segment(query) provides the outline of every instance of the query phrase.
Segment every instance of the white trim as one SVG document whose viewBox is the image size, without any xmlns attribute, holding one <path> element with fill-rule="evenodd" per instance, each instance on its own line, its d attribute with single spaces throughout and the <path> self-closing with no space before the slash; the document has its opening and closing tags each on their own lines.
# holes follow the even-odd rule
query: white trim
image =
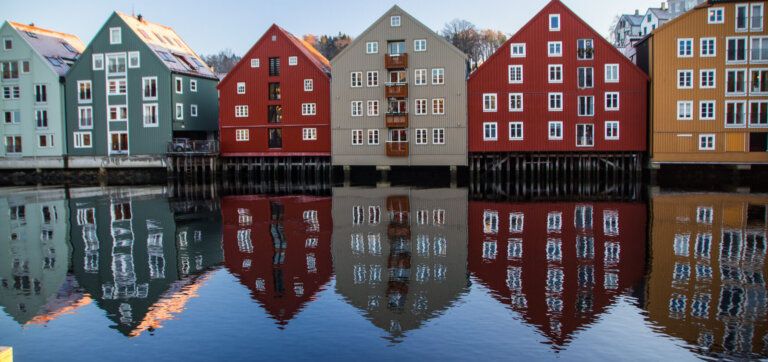
<svg viewBox="0 0 768 362">
<path fill-rule="evenodd" d="M 755 124 L 752 123 L 752 104 L 761 104 L 765 106 L 761 108 L 760 112 L 764 114 L 768 113 L 768 99 L 762 99 L 760 100 L 750 100 L 747 105 L 747 123 L 749 128 L 764 128 L 768 127 L 768 123 L 764 124 L 759 123 Z"/>
<path fill-rule="evenodd" d="M 427 39 L 414 39 L 414 52 L 426 52 L 427 50 Z M 423 47 L 419 47 L 418 44 L 423 44 Z"/>
<path fill-rule="evenodd" d="M 749 4 L 743 3 L 745 4 L 739 4 L 735 5 L 734 10 L 734 31 L 738 33 L 743 32 L 748 32 L 750 25 L 750 19 L 749 21 L 750 13 L 750 9 Z M 745 27 L 741 29 L 739 27 L 738 29 L 739 8 L 745 8 L 745 13 L 746 19 Z"/>
<path fill-rule="evenodd" d="M 376 70 L 372 71 L 366 71 L 366 87 L 378 87 L 380 83 L 379 80 L 379 72 Z M 373 83 L 372 80 L 376 80 Z"/>
<path fill-rule="evenodd" d="M 109 39 L 110 45 L 122 44 L 122 29 L 119 27 L 112 27 L 110 28 L 109 29 Z"/>
<path fill-rule="evenodd" d="M 510 141 L 520 141 L 524 140 L 524 123 L 522 122 L 516 121 L 514 122 L 509 122 L 508 125 L 508 137 Z M 514 136 L 514 138 L 512 134 L 513 126 L 520 126 L 520 136 Z"/>
<path fill-rule="evenodd" d="M 563 53 L 563 45 L 562 41 L 551 41 L 547 43 L 547 49 L 548 57 L 562 57 Z M 552 46 L 557 46 L 558 51 L 560 52 L 552 52 Z"/>
<path fill-rule="evenodd" d="M 435 145 L 445 145 L 446 143 L 445 128 L 433 128 L 432 131 L 432 144 Z M 437 136 L 439 135 L 440 137 Z"/>
<path fill-rule="evenodd" d="M 235 118 L 247 118 L 249 115 L 249 106 L 247 105 L 235 105 Z"/>
<path fill-rule="evenodd" d="M 190 79 L 189 84 L 190 92 L 195 92 L 195 94 L 198 90 L 197 84 L 198 86 L 198 84 L 196 79 Z"/>
<path fill-rule="evenodd" d="M 314 89 L 314 83 L 313 79 L 304 79 L 304 91 L 307 92 L 312 92 Z"/>
<path fill-rule="evenodd" d="M 151 76 L 149 77 L 142 77 L 142 100 L 149 101 L 157 100 L 158 99 L 159 89 L 158 77 L 156 76 Z M 155 86 L 155 96 L 153 97 L 146 97 L 144 92 L 146 85 L 145 83 L 148 81 L 151 81 L 154 80 Z"/>
<path fill-rule="evenodd" d="M 758 40 L 761 47 L 757 50 L 757 54 L 763 54 L 767 52 L 766 48 L 768 48 L 768 36 L 760 35 L 762 36 L 750 36 L 748 48 L 749 46 L 748 62 L 751 64 L 763 64 L 768 63 L 768 58 L 762 59 L 756 59 L 758 60 L 753 59 L 753 55 L 755 54 L 756 50 L 754 46 L 754 40 Z M 761 46 L 766 43 L 766 47 Z"/>
<path fill-rule="evenodd" d="M 484 92 L 482 101 L 483 103 L 483 112 L 487 113 L 490 112 L 497 112 L 498 108 L 498 98 L 496 93 L 485 93 Z M 486 98 L 490 101 L 492 101 L 492 107 L 486 107 Z"/>
<path fill-rule="evenodd" d="M 508 111 L 511 112 L 523 112 L 524 110 L 524 94 L 522 93 L 509 93 L 508 96 Z M 519 97 L 519 101 L 520 107 L 518 108 L 513 107 L 513 97 L 516 101 Z M 515 104 L 518 102 L 514 102 Z"/>
<path fill-rule="evenodd" d="M 699 88 L 702 89 L 716 89 L 717 85 L 717 70 L 715 69 L 700 69 L 699 76 Z M 704 85 L 703 82 L 706 78 L 704 76 L 705 71 L 707 73 L 712 72 L 712 79 L 713 83 L 710 87 L 710 85 Z"/>
<path fill-rule="evenodd" d="M 190 117 L 198 117 L 198 105 L 196 104 L 191 104 L 190 107 Z"/>
<path fill-rule="evenodd" d="M 587 148 L 594 147 L 595 145 L 595 127 L 594 123 L 577 123 L 576 126 L 575 139 L 575 143 L 576 147 L 583 148 Z M 592 138 L 591 136 L 592 141 L 591 144 L 587 145 L 579 145 L 579 143 L 578 130 L 580 126 L 590 126 L 592 131 Z"/>
<path fill-rule="evenodd" d="M 524 84 L 524 66 L 521 64 L 514 64 L 508 66 L 508 84 Z M 519 79 L 517 77 L 513 77 L 513 75 L 519 75 Z M 518 73 L 519 68 L 519 74 Z"/>
<path fill-rule="evenodd" d="M 317 128 L 302 128 L 302 140 L 305 141 L 316 141 L 317 139 Z"/>
<path fill-rule="evenodd" d="M 723 121 L 724 127 L 728 129 L 739 128 L 746 128 L 748 121 L 749 110 L 748 107 L 748 102 L 745 100 L 734 100 L 730 101 L 725 101 L 724 104 L 725 107 Z M 737 123 L 730 125 L 728 123 L 728 106 L 733 103 L 734 105 L 739 104 L 743 105 L 743 123 Z"/>
<path fill-rule="evenodd" d="M 177 103 L 175 104 L 174 113 L 174 119 L 177 120 L 184 120 L 184 104 L 182 103 Z"/>
<path fill-rule="evenodd" d="M 288 65 L 291 66 L 297 66 L 298 64 L 298 57 L 296 56 L 289 56 L 288 59 Z"/>
<path fill-rule="evenodd" d="M 251 68 L 259 68 L 260 66 L 260 59 L 258 58 L 251 58 L 250 60 L 250 64 Z"/>
<path fill-rule="evenodd" d="M 620 125 L 619 121 L 605 121 L 604 126 L 604 136 L 605 140 L 619 140 L 620 138 Z M 608 134 L 609 129 L 609 125 L 615 125 L 616 127 L 616 134 L 615 136 L 611 135 Z"/>
<path fill-rule="evenodd" d="M 73 133 L 73 147 L 76 148 L 80 149 L 85 148 L 92 148 L 93 144 L 93 139 L 92 132 L 88 131 L 82 132 L 77 132 L 77 131 Z M 84 136 L 88 135 L 89 140 L 89 144 L 87 146 L 83 144 Z"/>
<path fill-rule="evenodd" d="M 366 54 L 378 54 L 379 52 L 379 43 L 377 42 L 366 42 Z"/>
<path fill-rule="evenodd" d="M 511 44 L 510 45 L 510 57 L 513 58 L 525 58 L 526 56 L 526 43 L 513 43 Z"/>
<path fill-rule="evenodd" d="M 390 17 L 390 26 L 393 27 L 400 27 L 402 23 L 402 19 L 400 15 L 394 15 Z"/>
<path fill-rule="evenodd" d="M 250 130 L 248 129 L 236 129 L 235 132 L 235 141 L 238 142 L 246 142 L 250 140 Z"/>
<path fill-rule="evenodd" d="M 317 107 L 316 103 L 302 103 L 301 108 L 302 112 L 302 116 L 312 116 L 316 115 L 317 111 Z"/>
<path fill-rule="evenodd" d="M 620 92 L 605 92 L 604 95 L 604 105 L 605 111 L 620 111 Z M 616 106 L 614 107 L 609 107 L 608 101 L 608 97 L 615 95 L 616 97 Z"/>
<path fill-rule="evenodd" d="M 619 83 L 620 81 L 620 65 L 616 63 L 613 63 L 609 64 L 605 64 L 605 73 L 604 77 L 605 79 L 605 83 Z M 615 67 L 616 69 L 616 78 L 614 79 L 609 79 L 608 74 L 609 76 L 609 66 L 610 68 Z"/>
<path fill-rule="evenodd" d="M 695 53 L 695 49 L 694 45 L 693 38 L 678 38 L 676 47 L 677 51 L 677 58 L 692 58 L 694 53 Z M 682 51 L 681 44 L 683 42 L 690 42 L 691 49 L 690 50 L 690 54 L 688 55 L 682 54 L 681 56 L 681 49 Z"/>
<path fill-rule="evenodd" d="M 159 105 L 156 103 L 147 103 L 142 105 L 142 123 L 145 128 L 150 128 L 159 127 L 160 117 L 159 109 Z M 155 117 L 156 115 L 155 123 L 147 123 L 147 108 L 149 107 L 154 107 L 155 109 Z"/>
<path fill-rule="evenodd" d="M 553 112 L 562 112 L 563 110 L 563 93 L 561 92 L 549 92 L 547 98 L 548 104 L 548 111 Z M 552 104 L 553 96 L 559 98 L 559 107 L 554 107 L 553 109 Z"/>
<path fill-rule="evenodd" d="M 717 106 L 717 102 L 714 100 L 701 100 L 699 103 L 699 120 L 704 121 L 711 121 L 716 120 L 717 112 L 716 113 Z M 711 103 L 712 105 L 712 117 L 704 117 L 704 112 L 702 112 L 702 106 L 705 104 L 709 104 Z"/>
<path fill-rule="evenodd" d="M 698 142 L 697 146 L 699 151 L 712 151 L 716 150 L 716 135 L 714 134 L 700 134 L 698 138 Z M 710 138 L 710 136 L 712 140 L 711 144 L 712 143 L 711 147 L 702 147 L 702 139 L 706 138 Z"/>
<path fill-rule="evenodd" d="M 548 83 L 553 84 L 561 84 L 563 83 L 564 73 L 563 65 L 561 64 L 551 64 L 549 65 L 548 66 Z M 555 69 L 559 69 L 559 79 L 557 79 L 553 80 L 552 75 L 552 70 Z"/>
<path fill-rule="evenodd" d="M 77 91 L 78 104 L 91 104 L 93 101 L 93 85 L 91 80 L 80 80 L 82 81 L 77 81 L 77 88 L 76 93 Z M 90 98 L 86 99 L 81 99 L 80 94 L 81 83 L 82 84 L 87 84 L 89 89 L 90 89 Z"/>
<path fill-rule="evenodd" d="M 105 68 L 105 61 L 104 54 L 99 53 L 101 54 L 93 54 L 92 57 L 92 70 L 95 71 L 103 71 Z M 95 66 L 98 62 L 102 65 L 99 67 Z"/>
<path fill-rule="evenodd" d="M 549 16 L 549 20 L 548 25 L 549 31 L 560 31 L 562 27 L 561 18 L 560 14 L 550 14 Z M 552 24 L 552 20 L 553 18 L 557 18 L 557 27 L 553 27 Z"/>
<path fill-rule="evenodd" d="M 498 139 L 498 126 L 497 122 L 484 122 L 482 132 L 483 130 L 483 140 L 486 141 L 497 141 Z M 486 129 L 488 126 L 492 126 L 492 128 L 494 135 L 492 136 L 487 136 L 486 133 Z"/>
<path fill-rule="evenodd" d="M 132 51 L 127 53 L 127 68 L 131 69 L 140 68 L 141 64 L 140 56 L 140 52 L 138 51 Z M 131 64 L 131 60 L 133 56 L 135 56 L 136 62 L 136 64 L 132 66 Z"/>
<path fill-rule="evenodd" d="M 90 106 L 79 106 L 77 107 L 78 111 L 77 115 L 78 121 L 78 129 L 93 129 L 94 119 L 93 107 L 89 105 Z M 83 126 L 82 120 L 83 120 L 81 116 L 83 111 L 87 111 L 85 110 L 90 110 L 90 126 Z"/>
<path fill-rule="evenodd" d="M 429 134 L 428 129 L 424 128 L 416 128 L 414 132 L 415 136 L 415 140 L 414 141 L 415 145 L 425 145 L 429 144 L 429 140 L 428 135 Z"/>
<path fill-rule="evenodd" d="M 726 68 L 725 75 L 725 85 L 724 89 L 726 97 L 732 97 L 734 96 L 739 97 L 746 96 L 748 91 L 749 85 L 749 73 L 746 68 Z M 744 80 L 743 84 L 744 90 L 740 92 L 729 92 L 728 90 L 729 78 L 732 74 L 736 73 L 740 73 L 741 71 L 744 75 Z M 734 84 L 738 84 L 735 81 Z"/>
<path fill-rule="evenodd" d="M 693 89 L 694 79 L 693 69 L 681 69 L 677 71 L 677 89 Z M 681 84 L 681 75 L 684 75 L 682 74 L 686 74 L 690 75 L 690 78 L 688 84 L 689 85 Z"/>
<path fill-rule="evenodd" d="M 677 111 L 676 118 L 678 120 L 693 120 L 693 101 L 678 101 L 677 104 L 676 113 Z M 681 116 L 681 105 L 686 105 L 686 104 L 690 106 L 690 115 L 687 117 L 684 115 Z"/>
<path fill-rule="evenodd" d="M 553 140 L 558 141 L 563 140 L 563 122 L 561 121 L 549 121 L 548 124 L 547 130 L 548 136 L 548 140 Z M 552 136 L 551 134 L 552 126 L 558 126 L 560 136 Z"/>
<path fill-rule="evenodd" d="M 700 48 L 699 56 L 703 58 L 714 57 L 718 56 L 717 55 L 717 38 L 713 37 L 702 37 L 704 38 L 700 38 Z M 712 54 L 704 54 L 705 45 L 704 47 L 705 40 L 706 41 L 712 41 Z"/>
<path fill-rule="evenodd" d="M 723 7 L 711 7 L 713 8 L 709 8 L 709 10 L 707 14 L 707 18 L 708 24 L 724 24 L 725 20 L 725 11 Z M 713 21 L 712 18 L 712 12 L 714 11 L 719 11 L 720 17 L 719 22 L 717 19 Z"/>
<path fill-rule="evenodd" d="M 184 90 L 183 83 L 183 78 L 181 77 L 174 77 L 174 90 L 176 94 L 183 94 L 183 88 Z"/>
<path fill-rule="evenodd" d="M 741 64 L 746 64 L 750 58 L 749 49 L 749 37 L 745 36 L 731 36 L 726 38 L 726 42 L 725 63 L 726 65 Z M 744 40 L 744 49 L 738 49 L 744 52 L 744 60 L 728 60 L 728 56 L 730 53 L 730 40 Z"/>
<path fill-rule="evenodd" d="M 246 87 L 246 82 L 237 82 L 236 85 L 236 94 L 241 95 L 246 94 L 247 86 Z"/>
<path fill-rule="evenodd" d="M 432 99 L 432 114 L 435 115 L 445 115 L 445 98 L 436 98 Z M 440 109 L 442 109 L 438 112 L 435 112 L 435 108 L 438 103 L 440 104 Z"/>
</svg>

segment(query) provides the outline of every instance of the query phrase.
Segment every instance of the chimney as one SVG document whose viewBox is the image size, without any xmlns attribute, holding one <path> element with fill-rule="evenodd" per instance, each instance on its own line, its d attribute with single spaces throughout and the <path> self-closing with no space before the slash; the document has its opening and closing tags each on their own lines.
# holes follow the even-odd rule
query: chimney
<svg viewBox="0 0 768 362">
<path fill-rule="evenodd" d="M 143 16 L 140 14 L 137 15 L 137 20 L 141 22 L 143 21 Z"/>
<path fill-rule="evenodd" d="M 639 16 L 640 15 L 639 10 L 640 9 L 636 9 L 634 14 L 636 15 L 634 16 Z"/>
<path fill-rule="evenodd" d="M 662 2 L 661 5 L 661 10 L 665 10 L 664 11 L 668 10 L 667 7 L 667 2 Z"/>
<path fill-rule="evenodd" d="M 34 22 L 30 22 L 29 25 L 31 27 L 35 27 L 35 23 Z"/>
</svg>

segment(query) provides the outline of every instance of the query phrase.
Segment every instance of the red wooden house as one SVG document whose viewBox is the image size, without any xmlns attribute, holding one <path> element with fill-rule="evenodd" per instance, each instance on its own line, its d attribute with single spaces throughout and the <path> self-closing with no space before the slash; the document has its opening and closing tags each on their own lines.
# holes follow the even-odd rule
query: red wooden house
<svg viewBox="0 0 768 362">
<path fill-rule="evenodd" d="M 222 216 L 224 225 L 223 246 L 226 266 L 251 292 L 252 298 L 260 303 L 281 328 L 303 309 L 330 280 L 332 273 L 331 240 L 332 228 L 330 197 L 289 196 L 279 197 L 246 196 L 229 196 L 222 199 Z"/>
<path fill-rule="evenodd" d="M 220 94 L 220 119 L 221 153 L 223 157 L 281 157 L 314 156 L 330 157 L 330 62 L 309 44 L 276 25 L 272 25 L 243 58 L 224 78 L 218 86 Z"/>
<path fill-rule="evenodd" d="M 472 74 L 468 80 L 469 152 L 474 154 L 489 153 L 567 153 L 571 152 L 612 153 L 630 152 L 640 154 L 646 150 L 647 77 L 644 73 L 559 0 L 553 0 L 515 34 Z"/>
<path fill-rule="evenodd" d="M 583 202 L 539 203 L 506 203 L 474 201 L 469 204 L 469 228 L 468 267 L 471 273 L 492 292 L 494 297 L 514 310 L 529 324 L 536 326 L 556 350 L 567 345 L 575 332 L 588 327 L 619 297 L 641 288 L 645 268 L 646 232 L 646 206 L 640 203 Z"/>
</svg>

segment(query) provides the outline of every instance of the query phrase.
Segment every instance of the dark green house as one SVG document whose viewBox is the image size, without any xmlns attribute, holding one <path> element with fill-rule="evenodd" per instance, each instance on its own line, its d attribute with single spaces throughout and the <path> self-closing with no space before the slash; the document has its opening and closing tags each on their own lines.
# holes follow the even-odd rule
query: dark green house
<svg viewBox="0 0 768 362">
<path fill-rule="evenodd" d="M 68 73 L 66 84 L 67 129 L 70 167 L 107 167 L 117 165 L 124 167 L 160 166 L 169 146 L 176 137 L 195 140 L 215 139 L 218 126 L 218 99 L 216 87 L 218 80 L 213 71 L 171 28 L 147 21 L 141 15 L 133 16 L 115 12 L 109 18 Z"/>
</svg>

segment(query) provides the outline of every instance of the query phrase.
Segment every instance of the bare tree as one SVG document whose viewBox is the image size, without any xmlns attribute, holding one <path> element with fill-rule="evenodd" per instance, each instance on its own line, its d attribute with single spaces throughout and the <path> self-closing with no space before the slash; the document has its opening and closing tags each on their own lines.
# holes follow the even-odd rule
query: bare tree
<svg viewBox="0 0 768 362">
<path fill-rule="evenodd" d="M 467 55 L 474 64 L 478 61 L 480 52 L 480 35 L 475 25 L 467 20 L 455 19 L 447 23 L 446 23 L 441 33 L 442 36 Z"/>
<path fill-rule="evenodd" d="M 330 60 L 334 57 L 353 41 L 351 36 L 340 32 L 337 36 L 329 35 L 323 35 L 319 36 L 312 34 L 307 34 L 302 39 L 311 45 L 328 59 Z"/>
<path fill-rule="evenodd" d="M 221 74 L 225 74 L 229 72 L 240 60 L 242 56 L 235 55 L 231 49 L 225 49 L 216 54 L 204 55 L 201 56 L 204 62 L 208 64 L 215 72 Z"/>
<path fill-rule="evenodd" d="M 507 35 L 500 31 L 489 29 L 484 29 L 479 32 L 480 38 L 477 63 L 481 63 L 487 60 L 492 54 L 496 52 L 507 39 Z"/>
</svg>

